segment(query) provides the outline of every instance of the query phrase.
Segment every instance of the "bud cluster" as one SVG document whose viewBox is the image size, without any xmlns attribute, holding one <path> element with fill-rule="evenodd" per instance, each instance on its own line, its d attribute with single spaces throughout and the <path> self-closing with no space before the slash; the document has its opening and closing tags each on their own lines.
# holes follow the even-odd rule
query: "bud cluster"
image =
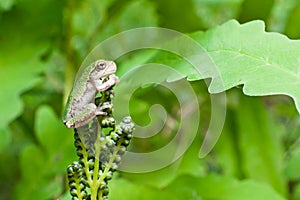
<svg viewBox="0 0 300 200">
<path fill-rule="evenodd" d="M 101 106 L 108 107 L 103 110 L 108 114 L 104 116 L 99 116 L 86 125 L 75 129 L 75 133 L 74 135 L 75 141 L 74 143 L 79 160 L 74 162 L 67 169 L 70 191 L 73 200 L 108 199 L 109 188 L 108 187 L 108 181 L 112 178 L 114 170 L 116 171 L 126 150 L 126 149 L 130 142 L 134 129 L 134 125 L 130 117 L 125 117 L 118 126 L 116 124 L 113 116 L 112 101 L 114 94 L 112 89 L 102 92 L 102 96 L 96 99 L 95 102 L 97 106 Z"/>
</svg>

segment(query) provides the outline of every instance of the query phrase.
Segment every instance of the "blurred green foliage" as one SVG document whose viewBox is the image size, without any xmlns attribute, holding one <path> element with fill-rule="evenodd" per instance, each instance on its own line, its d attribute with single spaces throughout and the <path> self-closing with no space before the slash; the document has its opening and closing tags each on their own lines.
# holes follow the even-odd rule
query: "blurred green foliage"
<svg viewBox="0 0 300 200">
<path fill-rule="evenodd" d="M 67 165 L 76 160 L 72 131 L 64 127 L 60 119 L 66 97 L 72 86 L 76 71 L 89 52 L 100 42 L 119 32 L 133 28 L 149 26 L 159 26 L 187 33 L 205 47 L 214 61 L 224 74 L 226 89 L 248 82 L 248 90 L 243 90 L 246 94 L 263 96 L 276 93 L 276 89 L 295 98 L 296 103 L 300 101 L 296 83 L 299 78 L 296 68 L 300 51 L 299 44 L 277 35 L 270 35 L 264 32 L 262 22 L 252 22 L 245 26 L 229 20 L 234 19 L 241 23 L 259 19 L 265 22 L 266 30 L 279 32 L 291 38 L 299 39 L 300 2 L 296 0 L 259 1 L 255 0 L 126 0 L 88 0 L 82 1 L 66 0 L 62 1 L 54 0 L 0 0 L 0 161 L 0 199 L 69 199 L 65 172 Z M 197 77 L 191 77 L 193 87 L 197 94 L 200 103 L 201 117 L 200 125 L 199 134 L 184 156 L 168 167 L 154 172 L 140 174 L 120 173 L 116 175 L 110 184 L 111 199 L 225 199 L 292 199 L 296 200 L 300 198 L 300 145 L 299 141 L 300 131 L 299 115 L 291 99 L 283 96 L 261 97 L 246 97 L 238 87 L 227 91 L 227 116 L 221 137 L 212 152 L 202 160 L 198 158 L 203 131 L 208 125 L 210 118 L 210 98 L 206 84 Z M 155 137 L 149 140 L 133 141 L 130 147 L 136 151 L 148 151 L 165 145 L 176 130 L 178 103 L 173 95 L 163 89 L 156 90 L 143 88 L 131 100 L 133 120 L 146 125 L 149 121 L 148 111 L 152 104 L 165 105 L 169 118 L 174 120 L 174 127 L 165 128 Z M 119 69 L 123 73 L 130 68 L 130 64 L 136 65 L 142 60 L 147 60 L 149 53 L 145 51 L 130 55 L 117 61 Z M 184 65 L 160 52 L 153 60 L 160 63 L 171 64 L 185 76 L 191 75 Z M 274 72 L 257 70 L 254 74 L 247 73 L 261 63 L 252 58 L 254 54 L 260 59 L 268 57 L 273 64 L 270 69 L 291 69 Z M 217 53 L 222 45 L 231 51 L 226 53 Z M 238 54 L 239 44 L 245 55 Z M 210 90 L 220 91 L 217 85 Z M 255 77 L 263 77 L 263 81 L 258 81 Z M 171 133 L 167 138 L 164 131 Z"/>
</svg>

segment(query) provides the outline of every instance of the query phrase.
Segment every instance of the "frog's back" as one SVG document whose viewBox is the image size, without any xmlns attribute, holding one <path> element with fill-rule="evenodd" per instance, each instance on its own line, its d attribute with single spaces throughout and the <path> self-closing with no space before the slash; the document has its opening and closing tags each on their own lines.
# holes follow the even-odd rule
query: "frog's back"
<svg viewBox="0 0 300 200">
<path fill-rule="evenodd" d="M 78 99 L 83 96 L 84 93 L 86 89 L 86 85 L 90 77 L 91 71 L 93 70 L 95 63 L 92 63 L 83 70 L 78 76 L 74 83 L 73 88 L 70 94 L 71 98 Z"/>
<path fill-rule="evenodd" d="M 74 101 L 74 99 L 71 93 L 70 94 L 67 101 L 64 111 L 63 115 L 63 119 L 62 119 L 64 123 L 70 118 L 70 114 L 72 109 L 72 105 Z"/>
<path fill-rule="evenodd" d="M 78 75 L 76 80 L 75 81 L 72 89 L 69 95 L 68 99 L 63 116 L 63 121 L 67 121 L 70 117 L 72 110 L 74 110 L 74 104 L 80 104 L 80 102 L 86 91 L 86 86 L 90 76 L 91 70 L 93 69 L 94 65 L 94 63 L 92 63 L 92 64 L 88 66 Z"/>
</svg>

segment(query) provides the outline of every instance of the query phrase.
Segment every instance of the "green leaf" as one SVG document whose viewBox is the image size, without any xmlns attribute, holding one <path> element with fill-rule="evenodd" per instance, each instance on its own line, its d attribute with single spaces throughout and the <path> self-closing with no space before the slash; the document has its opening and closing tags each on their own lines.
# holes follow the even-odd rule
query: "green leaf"
<svg viewBox="0 0 300 200">
<path fill-rule="evenodd" d="M 215 175 L 210 175 L 203 178 L 197 178 L 190 176 L 184 176 L 180 177 L 173 182 L 167 189 L 169 193 L 173 193 L 177 194 L 177 199 L 195 199 L 218 200 L 263 200 L 268 199 L 277 200 L 281 200 L 285 199 L 278 194 L 271 188 L 266 185 L 258 183 L 252 180 L 238 181 L 232 178 L 227 177 L 223 177 Z"/>
<path fill-rule="evenodd" d="M 216 154 L 216 159 L 217 163 L 220 167 L 222 172 L 225 176 L 228 176 L 239 177 L 240 174 L 239 169 L 239 159 L 237 151 L 236 139 L 233 132 L 230 128 L 233 125 L 227 122 L 224 127 L 217 143 L 213 150 Z"/>
<path fill-rule="evenodd" d="M 81 3 L 76 9 L 74 13 L 73 25 L 74 27 L 74 35 L 72 39 L 72 44 L 74 48 L 81 55 L 82 59 L 88 54 L 90 50 L 96 46 L 101 42 L 109 37 L 121 32 L 127 30 L 140 27 L 151 26 L 157 26 L 157 18 L 154 5 L 151 1 L 144 0 L 138 1 L 105 1 L 89 0 L 89 4 L 85 3 Z"/>
<path fill-rule="evenodd" d="M 239 21 L 244 22 L 245 22 L 257 19 L 261 19 L 265 21 L 267 21 L 267 19 L 270 13 L 272 8 L 275 1 L 271 0 L 259 1 L 261 0 L 244 0 L 243 5 L 242 3 L 242 8 L 240 12 Z"/>
<path fill-rule="evenodd" d="M 143 1 L 130 1 L 125 4 L 124 8 L 118 11 L 119 13 L 118 15 L 114 16 L 108 21 L 106 21 L 104 25 L 102 30 L 96 36 L 95 34 L 95 38 L 91 38 L 93 42 L 93 46 L 98 45 L 98 43 L 102 41 L 108 37 L 123 31 L 139 27 L 152 26 L 156 26 L 157 24 L 157 19 L 154 6 L 152 2 L 145 0 L 141 0 Z M 143 16 L 142 18 L 140 17 Z"/>
<path fill-rule="evenodd" d="M 196 12 L 194 0 L 184 0 L 186 1 L 178 0 L 153 0 L 155 1 L 151 1 L 156 3 L 155 7 L 156 7 L 158 18 L 159 16 L 159 23 L 161 27 L 169 28 L 173 30 L 176 30 L 182 32 L 189 32 L 193 30 L 197 30 L 203 28 L 202 24 L 197 15 Z"/>
<path fill-rule="evenodd" d="M 170 53 L 160 52 L 151 57 L 148 61 L 167 65 L 172 67 L 180 73 L 184 77 L 191 81 L 209 78 L 213 78 L 208 88 L 210 93 L 219 93 L 239 85 L 243 85 L 243 91 L 246 95 L 253 96 L 257 96 L 276 95 L 280 94 L 287 95 L 293 98 L 298 112 L 300 112 L 300 91 L 298 84 L 300 81 L 300 62 L 299 58 L 300 46 L 300 41 L 296 40 L 291 40 L 279 33 L 269 33 L 265 31 L 265 26 L 263 21 L 254 21 L 240 25 L 236 20 L 230 20 L 224 24 L 216 27 L 206 32 L 196 32 L 190 35 L 193 39 L 201 45 L 211 60 L 211 64 L 206 61 L 198 66 L 193 66 L 180 57 Z M 180 37 L 166 44 L 174 48 L 175 44 L 175 49 L 182 46 L 183 53 L 188 53 L 189 49 L 185 42 L 192 42 L 183 37 Z M 178 80 L 178 77 L 171 77 L 167 80 Z M 201 74 L 194 68 L 199 66 Z M 200 56 L 206 57 L 202 53 Z"/>
<path fill-rule="evenodd" d="M 68 192 L 64 193 L 58 200 L 70 200 L 72 197 L 70 194 L 69 190 Z"/>
<path fill-rule="evenodd" d="M 300 199 L 300 184 L 297 184 L 293 193 L 293 200 L 297 200 Z"/>
<path fill-rule="evenodd" d="M 287 26 L 287 25 L 292 24 L 294 25 L 298 23 L 299 18 L 298 18 L 293 15 L 293 11 L 295 8 L 298 2 L 298 0 L 288 0 L 282 1 L 274 1 L 274 5 L 273 5 L 271 13 L 268 21 L 269 23 L 269 30 L 282 33 L 284 32 Z M 290 36 L 292 35 L 288 33 L 287 35 Z M 291 20 L 292 22 L 292 23 L 290 22 Z M 298 13 L 300 12 L 295 12 Z M 292 20 L 294 19 L 295 21 Z M 296 23 L 294 22 L 297 21 Z"/>
<path fill-rule="evenodd" d="M 299 64 L 300 41 L 290 40 L 285 36 L 277 33 L 268 33 L 264 31 L 265 27 L 263 21 L 254 21 L 241 25 L 234 19 L 205 33 L 196 33 L 191 36 L 200 43 L 204 47 L 216 66 L 218 72 L 221 77 L 222 82 L 214 78 L 219 74 L 207 74 L 207 77 L 213 77 L 209 90 L 212 94 L 224 91 L 238 85 L 244 84 L 243 91 L 246 95 L 255 96 L 260 96 L 282 94 L 292 97 L 295 102 L 298 112 L 300 112 L 300 90 L 298 86 L 300 79 L 299 73 L 300 69 Z"/>
<path fill-rule="evenodd" d="M 223 200 L 263 200 L 267 199 L 278 200 L 283 200 L 285 199 L 268 186 L 251 180 L 241 181 L 231 178 L 214 175 L 210 175 L 202 178 L 198 178 L 191 176 L 180 176 L 167 187 L 161 190 L 141 185 L 135 185 L 124 179 L 113 179 L 109 185 L 111 189 L 110 199 L 115 200 L 146 200 L 157 199 L 161 200 L 168 199 L 180 200 L 184 199 Z"/>
<path fill-rule="evenodd" d="M 0 3 L 0 13 L 2 9 L 3 10 L 5 11 L 8 10 L 15 4 L 15 0 L 1 0 Z"/>
<path fill-rule="evenodd" d="M 109 186 L 110 190 L 109 197 L 110 200 L 150 200 L 154 198 L 154 194 L 159 194 L 157 190 L 153 188 L 144 186 L 140 184 L 134 184 L 127 180 L 122 178 L 115 178 L 110 181 Z M 162 196 L 160 196 L 160 200 L 161 199 L 165 198 Z"/>
<path fill-rule="evenodd" d="M 245 177 L 269 184 L 275 189 L 282 194 L 285 194 L 286 190 L 285 186 L 286 184 L 282 175 L 283 165 L 283 148 L 281 145 L 281 141 L 280 132 L 276 125 L 267 114 L 259 98 L 241 96 L 241 104 L 238 108 L 236 117 L 237 125 L 237 134 L 238 146 L 240 154 L 240 166 Z"/>
<path fill-rule="evenodd" d="M 11 135 L 8 128 L 3 128 L 1 129 L 0 127 L 0 138 L 1 136 L 0 145 L 0 151 L 2 151 L 9 143 L 11 139 Z"/>
<path fill-rule="evenodd" d="M 287 1 L 292 5 L 289 5 L 287 6 L 292 7 L 292 9 L 290 9 L 289 15 L 286 22 L 286 33 L 289 37 L 294 38 L 298 38 L 299 40 L 300 34 L 300 29 L 298 25 L 300 17 L 300 2 L 296 0 L 291 0 Z M 293 5 L 291 4 L 295 4 Z M 284 11 L 283 13 L 285 13 Z M 281 10 L 282 12 L 282 9 Z"/>
<path fill-rule="evenodd" d="M 228 20 L 237 17 L 240 10 L 242 4 L 244 0 L 193 0 L 195 8 L 195 11 L 197 15 L 201 20 L 206 28 L 210 28 L 219 24 L 223 23 Z"/>
<path fill-rule="evenodd" d="M 34 9 L 32 9 L 32 0 L 24 0 L 15 5 L 14 9 L 4 13 L 1 13 L 0 20 L 1 27 L 0 32 L 0 78 L 1 82 L 0 89 L 0 108 L 1 112 L 0 119 L 0 130 L 6 129 L 9 123 L 22 113 L 24 106 L 20 96 L 23 93 L 27 91 L 41 82 L 40 73 L 44 71 L 45 65 L 42 61 L 41 57 L 53 42 L 53 38 L 60 30 L 57 24 L 61 17 L 60 10 L 60 3 L 49 1 L 34 2 Z M 0 131 L 0 138 L 8 138 L 7 131 Z M 1 1 L 2 5 L 6 2 L 14 3 L 13 1 Z M 3 145 L 8 143 L 10 141 L 0 144 Z M 4 147 L 0 145 L 0 149 Z"/>
<path fill-rule="evenodd" d="M 23 106 L 22 102 L 20 98 L 20 94 L 40 82 L 41 79 L 38 77 L 38 73 L 42 70 L 42 66 L 39 62 L 38 64 L 35 59 L 29 60 L 22 63 L 17 63 L 19 61 L 7 59 L 0 59 L 0 66 L 5 66 L 0 68 L 0 78 L 2 81 L 0 88 L 0 107 L 2 114 L 0 117 L 0 128 L 7 126 L 7 124 L 22 112 Z M 22 57 L 27 55 L 17 55 L 22 61 Z"/>
<path fill-rule="evenodd" d="M 195 141 L 188 149 L 181 158 L 180 158 L 175 162 L 168 166 L 162 169 L 147 173 L 137 173 L 139 174 L 130 173 L 132 174 L 122 173 L 122 177 L 124 177 L 136 184 L 147 185 L 148 187 L 159 188 L 163 188 L 172 182 L 175 178 L 179 176 L 184 175 L 203 176 L 205 173 L 204 165 L 198 157 L 200 146 L 199 142 L 200 138 L 196 138 Z"/>
<path fill-rule="evenodd" d="M 0 137 L 4 139 L 0 144 L 0 149 L 5 147 L 9 143 L 8 128 L 8 124 L 19 115 L 21 114 L 24 106 L 20 96 L 22 93 L 31 88 L 38 83 L 40 83 L 41 79 L 38 74 L 43 70 L 43 65 L 34 57 L 37 53 L 36 51 L 27 46 L 22 47 L 29 52 L 18 51 L 20 54 L 12 56 L 0 53 L 0 78 L 2 82 L 0 86 L 0 109 L 2 113 L 0 116 L 0 129 L 4 130 L 0 132 Z M 17 56 L 19 60 L 15 59 L 14 56 Z"/>
<path fill-rule="evenodd" d="M 21 166 L 22 178 L 16 187 L 15 196 L 16 199 L 43 199 L 52 197 L 62 191 L 63 187 L 63 180 L 66 166 L 76 159 L 75 153 L 75 149 L 73 146 L 73 136 L 72 131 L 64 127 L 60 119 L 57 118 L 50 107 L 44 106 L 37 109 L 36 118 L 35 131 L 40 145 L 31 144 L 25 147 L 21 155 Z"/>
<path fill-rule="evenodd" d="M 291 156 L 289 158 L 286 165 L 285 172 L 286 175 L 289 179 L 294 180 L 296 181 L 300 179 L 299 167 L 300 165 L 300 150 L 293 152 Z"/>
</svg>

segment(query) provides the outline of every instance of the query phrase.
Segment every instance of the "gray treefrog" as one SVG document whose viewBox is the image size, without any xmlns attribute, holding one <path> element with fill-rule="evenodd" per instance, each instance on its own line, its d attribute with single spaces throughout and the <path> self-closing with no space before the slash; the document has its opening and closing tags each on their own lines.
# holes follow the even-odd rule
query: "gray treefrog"
<svg viewBox="0 0 300 200">
<path fill-rule="evenodd" d="M 119 82 L 118 78 L 115 74 L 117 68 L 115 63 L 112 61 L 98 60 L 93 63 L 83 70 L 81 74 L 77 79 L 74 84 L 73 88 L 69 96 L 66 106 L 64 114 L 63 119 L 64 124 L 69 128 L 77 128 L 89 123 L 93 118 L 99 115 L 107 115 L 103 110 L 112 106 L 111 105 L 101 106 L 96 107 L 95 102 L 95 98 L 98 92 L 102 92 L 105 91 Z"/>
</svg>

